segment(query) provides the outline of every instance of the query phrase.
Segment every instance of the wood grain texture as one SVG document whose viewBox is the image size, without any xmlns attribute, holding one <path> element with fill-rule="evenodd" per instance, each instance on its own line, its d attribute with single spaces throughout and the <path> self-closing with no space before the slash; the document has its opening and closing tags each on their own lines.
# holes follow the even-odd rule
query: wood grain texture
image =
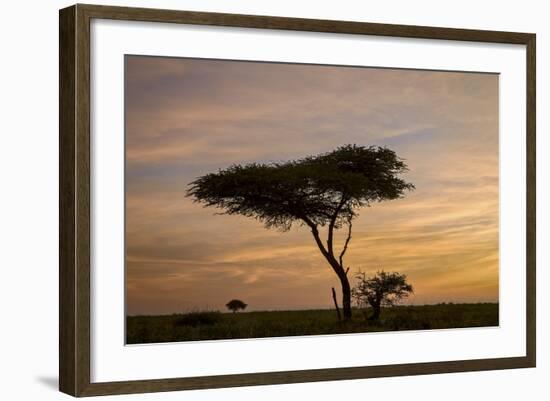
<svg viewBox="0 0 550 401">
<path fill-rule="evenodd" d="M 59 297 L 59 387 L 61 391 L 71 394 L 76 392 L 76 373 L 77 369 L 75 357 L 77 347 L 75 325 L 76 318 L 75 255 L 75 176 L 75 126 L 76 116 L 74 112 L 76 101 L 75 53 L 76 49 L 74 32 L 76 24 L 75 19 L 75 6 L 60 12 L 59 57 L 59 123 L 60 129 L 59 148 Z"/>
<path fill-rule="evenodd" d="M 526 358 L 519 357 L 517 358 L 507 358 L 411 364 L 372 366 L 367 367 L 339 368 L 308 370 L 276 372 L 183 378 L 118 382 L 95 383 L 85 390 L 81 395 L 86 396 L 92 396 L 112 394 L 122 394 L 200 389 L 233 387 L 327 381 L 360 379 L 399 376 L 405 376 L 460 372 L 520 368 L 531 367 Z"/>
<path fill-rule="evenodd" d="M 90 382 L 90 262 L 90 60 L 90 24 L 89 18 L 86 14 L 81 12 L 77 5 L 76 20 L 76 92 L 77 100 L 75 112 L 76 116 L 76 186 L 75 190 L 76 202 L 76 267 L 77 271 L 76 280 L 76 320 L 77 346 L 76 361 L 77 365 L 76 388 L 78 395 L 88 387 Z"/>
<path fill-rule="evenodd" d="M 527 296 L 526 308 L 527 358 L 530 362 L 530 366 L 536 366 L 536 36 L 531 34 L 527 42 L 526 61 L 527 115 L 526 129 L 527 153 L 527 175 L 526 179 L 527 185 L 526 204 L 527 208 L 526 229 L 526 280 L 527 286 L 526 290 Z"/>
<path fill-rule="evenodd" d="M 371 35 L 382 36 L 392 36 L 408 38 L 416 38 L 505 43 L 525 44 L 531 34 L 524 33 L 448 28 L 372 23 L 295 18 L 202 12 L 122 7 L 87 5 L 83 4 L 78 7 L 92 18 L 105 18 L 121 20 L 178 23 L 201 25 L 269 29 L 335 33 Z"/>
<path fill-rule="evenodd" d="M 60 354 L 59 385 L 61 391 L 74 396 L 85 396 L 274 384 L 457 372 L 534 367 L 536 362 L 536 295 L 535 241 L 536 191 L 535 185 L 536 57 L 535 34 L 504 32 L 337 21 L 149 9 L 87 5 L 76 5 L 60 11 L 59 21 L 60 33 L 60 173 L 59 215 L 60 230 L 59 243 L 60 267 L 60 328 L 59 350 Z M 90 350 L 90 22 L 91 18 L 251 28 L 400 37 L 518 44 L 525 45 L 527 50 L 527 212 L 526 271 L 527 293 L 526 356 L 522 357 L 392 365 L 227 375 L 98 383 L 90 383 Z"/>
</svg>

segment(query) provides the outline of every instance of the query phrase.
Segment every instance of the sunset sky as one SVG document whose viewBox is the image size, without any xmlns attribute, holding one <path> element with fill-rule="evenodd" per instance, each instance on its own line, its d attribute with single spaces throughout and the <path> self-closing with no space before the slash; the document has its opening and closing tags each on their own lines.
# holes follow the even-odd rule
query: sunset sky
<svg viewBox="0 0 550 401">
<path fill-rule="evenodd" d="M 340 293 L 338 279 L 320 253 L 307 227 L 294 226 L 288 233 L 265 229 L 261 223 L 249 218 L 216 214 L 221 210 L 203 207 L 184 196 L 189 182 L 200 176 L 237 163 L 283 161 L 326 152 L 345 144 L 388 146 L 404 159 L 411 170 L 402 177 L 417 187 L 404 198 L 363 208 L 353 226 L 353 235 L 346 258 L 351 277 L 358 269 L 371 274 L 381 269 L 406 273 L 416 292 L 406 303 L 498 301 L 498 75 L 490 74 L 426 71 L 131 56 L 126 56 L 126 298 L 128 314 L 158 314 L 209 309 L 224 310 L 229 299 L 240 298 L 253 310 L 332 308 L 331 286 Z M 340 245 L 346 233 L 337 232 Z"/>
</svg>

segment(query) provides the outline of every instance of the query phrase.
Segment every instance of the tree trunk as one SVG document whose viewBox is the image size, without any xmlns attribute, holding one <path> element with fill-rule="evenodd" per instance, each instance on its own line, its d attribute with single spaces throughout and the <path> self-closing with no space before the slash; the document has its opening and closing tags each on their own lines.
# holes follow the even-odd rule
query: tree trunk
<svg viewBox="0 0 550 401">
<path fill-rule="evenodd" d="M 380 309 L 380 304 L 374 304 L 370 306 L 374 307 L 373 308 L 373 313 L 370 319 L 375 321 L 379 319 L 380 315 L 381 307 Z"/>
<path fill-rule="evenodd" d="M 335 307 L 337 313 L 338 321 L 341 321 L 341 317 L 340 310 L 338 305 L 336 296 L 336 292 L 333 286 L 332 289 L 332 296 Z"/>
<path fill-rule="evenodd" d="M 342 265 L 335 257 L 333 252 L 332 237 L 332 229 L 329 229 L 329 238 L 327 241 L 328 251 L 324 246 L 320 238 L 318 229 L 316 225 L 310 221 L 305 220 L 307 224 L 311 227 L 312 234 L 321 252 L 333 269 L 339 278 L 341 283 L 342 291 L 343 315 L 344 320 L 350 320 L 352 315 L 351 308 L 351 287 L 347 276 L 347 272 Z M 345 249 L 340 255 L 340 259 L 341 261 L 344 253 L 345 253 Z M 348 233 L 348 240 L 345 242 L 349 242 L 350 235 Z"/>
<path fill-rule="evenodd" d="M 352 316 L 351 305 L 351 289 L 347 274 L 344 273 L 339 275 L 341 283 L 342 289 L 342 305 L 344 320 L 350 320 Z"/>
</svg>

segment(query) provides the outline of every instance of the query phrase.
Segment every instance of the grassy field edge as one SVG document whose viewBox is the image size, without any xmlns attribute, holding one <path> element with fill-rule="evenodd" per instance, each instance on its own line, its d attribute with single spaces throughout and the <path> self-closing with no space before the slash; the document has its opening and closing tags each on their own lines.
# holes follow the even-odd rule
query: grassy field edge
<svg viewBox="0 0 550 401">
<path fill-rule="evenodd" d="M 126 344 L 135 344 L 211 340 L 255 338 L 376 332 L 412 330 L 425 330 L 499 326 L 499 303 L 477 303 L 461 304 L 445 303 L 434 305 L 397 306 L 383 309 L 379 320 L 375 321 L 368 320 L 371 311 L 354 309 L 352 319 L 348 321 L 338 321 L 335 309 L 283 311 L 262 311 L 227 313 L 221 313 L 217 311 L 199 311 L 182 314 L 160 315 L 146 315 L 128 316 L 126 323 Z"/>
</svg>

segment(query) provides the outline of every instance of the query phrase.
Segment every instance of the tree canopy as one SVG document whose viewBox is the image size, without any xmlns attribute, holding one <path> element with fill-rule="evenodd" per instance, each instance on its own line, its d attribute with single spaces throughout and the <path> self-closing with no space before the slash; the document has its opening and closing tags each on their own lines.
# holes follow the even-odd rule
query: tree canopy
<svg viewBox="0 0 550 401">
<path fill-rule="evenodd" d="M 248 305 L 242 301 L 237 299 L 232 299 L 234 300 L 229 301 L 226 305 L 227 308 L 232 311 L 235 312 L 239 310 L 244 310 Z"/>
<path fill-rule="evenodd" d="M 207 174 L 191 182 L 187 194 L 207 206 L 215 206 L 222 209 L 227 214 L 237 214 L 258 219 L 268 228 L 275 227 L 284 230 L 290 229 L 293 223 L 323 226 L 332 223 L 336 229 L 355 217 L 357 209 L 372 203 L 402 197 L 405 191 L 415 188 L 412 184 L 406 182 L 397 176 L 407 170 L 406 164 L 390 149 L 383 147 L 345 145 L 331 152 L 287 162 L 261 163 L 252 163 L 244 165 L 233 165 L 216 173 Z"/>
<path fill-rule="evenodd" d="M 369 304 L 373 309 L 373 319 L 377 319 L 380 314 L 380 306 L 392 306 L 400 302 L 414 292 L 412 285 L 407 282 L 407 275 L 396 272 L 392 272 L 378 271 L 373 277 L 367 277 L 362 271 L 356 275 L 358 282 L 352 291 L 353 295 L 360 307 Z"/>
</svg>

